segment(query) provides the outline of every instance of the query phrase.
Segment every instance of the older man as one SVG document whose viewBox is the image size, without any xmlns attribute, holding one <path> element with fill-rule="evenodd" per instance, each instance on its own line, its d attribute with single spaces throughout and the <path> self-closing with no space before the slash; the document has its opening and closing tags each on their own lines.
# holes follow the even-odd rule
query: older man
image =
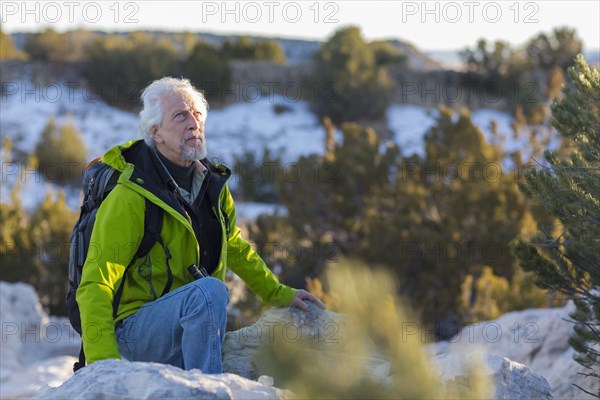
<svg viewBox="0 0 600 400">
<path fill-rule="evenodd" d="M 167 77 L 153 82 L 142 93 L 143 108 L 140 114 L 140 131 L 144 139 L 129 142 L 111 149 L 103 156 L 103 162 L 121 172 L 118 183 L 99 207 L 90 242 L 100 251 L 88 255 L 76 297 L 81 311 L 84 349 L 88 363 L 104 359 L 123 357 L 132 361 L 150 361 L 170 364 L 186 369 L 198 368 L 206 373 L 218 373 L 222 371 L 221 348 L 226 326 L 226 308 L 229 298 L 227 289 L 223 281 L 228 267 L 268 304 L 306 308 L 305 299 L 324 307 L 317 298 L 304 290 L 296 290 L 280 283 L 242 236 L 237 226 L 234 203 L 226 183 L 231 173 L 227 168 L 207 162 L 204 127 L 208 106 L 203 94 L 195 90 L 188 80 Z M 135 260 L 135 253 L 144 234 L 145 210 L 148 201 L 162 209 L 163 219 L 159 242 L 154 245 L 147 256 Z M 113 318 L 113 301 L 122 282 L 124 286 Z M 197 280 L 199 273 L 207 277 Z M 133 259 L 132 268 L 126 268 Z"/>
</svg>

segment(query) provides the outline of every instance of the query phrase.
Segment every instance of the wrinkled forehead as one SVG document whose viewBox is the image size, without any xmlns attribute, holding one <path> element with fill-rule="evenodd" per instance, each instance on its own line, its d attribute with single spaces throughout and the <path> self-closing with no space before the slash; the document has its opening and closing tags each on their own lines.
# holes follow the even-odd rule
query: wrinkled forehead
<svg viewBox="0 0 600 400">
<path fill-rule="evenodd" d="M 172 92 L 174 93 L 167 94 L 161 97 L 161 104 L 164 112 L 169 113 L 176 110 L 179 111 L 200 111 L 205 121 L 208 114 L 205 105 L 199 96 L 192 92 Z"/>
</svg>

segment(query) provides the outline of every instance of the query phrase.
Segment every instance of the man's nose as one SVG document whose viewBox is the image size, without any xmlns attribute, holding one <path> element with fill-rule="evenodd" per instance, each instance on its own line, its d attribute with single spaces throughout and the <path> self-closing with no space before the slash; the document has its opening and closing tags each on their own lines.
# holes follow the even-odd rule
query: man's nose
<svg viewBox="0 0 600 400">
<path fill-rule="evenodd" d="M 196 117 L 193 115 L 191 116 L 189 124 L 188 129 L 193 130 L 199 130 L 202 124 L 201 117 Z"/>
</svg>

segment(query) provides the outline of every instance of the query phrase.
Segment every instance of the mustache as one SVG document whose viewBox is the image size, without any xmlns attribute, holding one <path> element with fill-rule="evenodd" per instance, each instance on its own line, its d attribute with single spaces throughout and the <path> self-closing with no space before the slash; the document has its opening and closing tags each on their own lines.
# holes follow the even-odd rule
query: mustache
<svg viewBox="0 0 600 400">
<path fill-rule="evenodd" d="M 205 135 L 203 131 L 196 131 L 195 133 L 188 135 L 184 136 L 183 140 L 186 141 L 190 139 L 200 139 L 204 141 L 205 139 Z"/>
</svg>

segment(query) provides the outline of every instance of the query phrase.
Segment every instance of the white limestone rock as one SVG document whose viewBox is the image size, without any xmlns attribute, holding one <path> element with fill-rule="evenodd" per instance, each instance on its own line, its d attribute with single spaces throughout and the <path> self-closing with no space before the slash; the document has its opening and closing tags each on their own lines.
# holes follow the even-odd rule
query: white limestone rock
<svg viewBox="0 0 600 400">
<path fill-rule="evenodd" d="M 252 379 L 257 379 L 261 373 L 255 356 L 259 347 L 265 345 L 271 345 L 282 341 L 306 343 L 323 345 L 323 350 L 342 354 L 347 350 L 344 346 L 350 342 L 344 338 L 347 333 L 346 326 L 351 322 L 350 317 L 327 310 L 322 310 L 308 301 L 309 311 L 303 311 L 296 307 L 280 308 L 273 308 L 268 311 L 254 324 L 226 334 L 222 350 L 223 356 L 223 371 L 233 373 Z"/>
<path fill-rule="evenodd" d="M 102 360 L 94 363 L 80 370 L 60 386 L 42 391 L 34 399 L 52 399 L 59 400 L 73 398 L 84 398 L 89 399 L 108 398 L 116 400 L 135 399 L 247 399 L 282 399 L 288 397 L 288 392 L 231 374 L 207 375 L 198 370 L 187 371 L 168 365 L 155 363 L 133 362 L 118 360 Z"/>
<path fill-rule="evenodd" d="M 532 370 L 546 378 L 551 386 L 553 397 L 563 399 L 592 399 L 592 397 L 575 387 L 574 383 L 594 393 L 600 390 L 600 381 L 584 377 L 579 373 L 586 372 L 585 368 L 573 360 L 574 351 L 568 343 L 569 337 L 573 335 L 573 324 L 569 322 L 568 314 L 574 310 L 573 304 L 569 303 L 566 307 L 547 309 L 531 309 L 507 313 L 495 320 L 483 322 L 467 326 L 454 338 L 449 341 L 431 344 L 430 349 L 434 354 L 482 351 L 501 355 L 518 363 L 526 365 Z"/>
<path fill-rule="evenodd" d="M 327 310 L 322 310 L 312 303 L 307 302 L 309 308 L 306 312 L 296 307 L 280 308 L 273 308 L 268 311 L 254 324 L 236 331 L 227 333 L 225 337 L 223 348 L 223 370 L 243 376 L 250 379 L 257 379 L 259 375 L 265 372 L 265 368 L 256 357 L 259 347 L 272 345 L 283 341 L 308 344 L 304 350 L 308 354 L 316 351 L 312 345 L 319 343 L 318 355 L 332 365 L 346 365 L 355 361 L 350 345 L 351 341 L 347 339 L 350 324 L 356 323 L 351 317 Z M 377 354 L 373 354 L 366 362 L 364 373 L 370 375 L 376 382 L 384 382 L 389 377 L 391 365 L 389 361 Z M 356 379 L 362 378 L 358 375 Z"/>
<path fill-rule="evenodd" d="M 40 333 L 41 327 L 49 322 L 48 316 L 43 310 L 33 287 L 28 284 L 0 282 L 0 321 L 2 328 L 2 350 L 0 354 L 0 380 L 3 380 L 15 370 L 20 368 L 25 360 L 24 349 L 29 345 L 36 345 L 41 342 Z"/>
<path fill-rule="evenodd" d="M 51 388 L 59 386 L 73 375 L 73 365 L 77 358 L 72 356 L 60 356 L 33 362 L 27 366 L 14 371 L 2 380 L 0 387 L 0 399 L 31 398 L 44 388 Z"/>
<path fill-rule="evenodd" d="M 475 353 L 464 353 L 442 354 L 435 357 L 433 362 L 445 383 L 449 385 L 468 386 L 468 375 L 475 369 L 489 379 L 494 385 L 493 399 L 528 400 L 550 400 L 552 397 L 550 385 L 544 377 L 534 372 L 526 366 L 497 355 L 489 353 L 473 352 Z"/>
<path fill-rule="evenodd" d="M 2 329 L 2 341 L 0 355 L 0 398 L 15 398 L 31 396 L 46 385 L 57 386 L 72 375 L 72 367 L 79 350 L 81 341 L 78 335 L 70 326 L 68 319 L 49 316 L 43 309 L 34 288 L 29 284 L 0 282 L 0 321 Z"/>
</svg>

